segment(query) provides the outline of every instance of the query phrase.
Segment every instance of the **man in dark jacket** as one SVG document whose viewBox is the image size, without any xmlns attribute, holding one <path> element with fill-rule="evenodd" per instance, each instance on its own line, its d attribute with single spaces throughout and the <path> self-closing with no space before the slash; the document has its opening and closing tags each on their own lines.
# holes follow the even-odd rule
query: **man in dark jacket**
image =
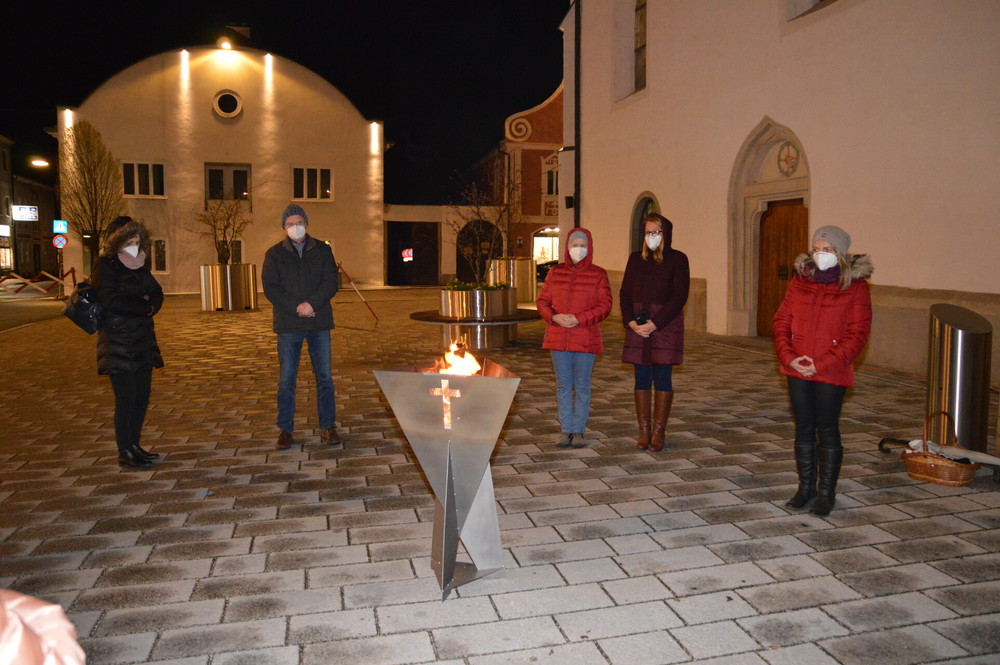
<svg viewBox="0 0 1000 665">
<path fill-rule="evenodd" d="M 294 418 L 297 374 L 303 342 L 307 342 L 317 386 L 318 415 L 323 442 L 338 447 L 343 445 L 334 425 L 336 416 L 335 393 L 331 372 L 331 346 L 330 331 L 334 326 L 331 300 L 339 288 L 338 269 L 330 246 L 306 234 L 308 219 L 306 212 L 297 204 L 289 204 L 281 214 L 281 223 L 287 237 L 266 252 L 262 272 L 262 279 L 265 296 L 273 304 L 273 329 L 277 336 L 280 376 L 277 395 L 279 437 L 276 444 L 277 449 L 288 449 L 293 442 Z"/>
</svg>

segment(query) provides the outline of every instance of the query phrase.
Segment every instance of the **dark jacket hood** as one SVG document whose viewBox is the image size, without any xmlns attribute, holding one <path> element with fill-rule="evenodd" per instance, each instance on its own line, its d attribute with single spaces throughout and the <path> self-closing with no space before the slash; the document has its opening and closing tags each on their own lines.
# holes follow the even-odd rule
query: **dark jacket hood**
<svg viewBox="0 0 1000 665">
<path fill-rule="evenodd" d="M 575 227 L 567 235 L 564 245 L 564 262 L 571 267 L 588 268 L 592 265 L 593 261 L 594 249 L 592 235 L 588 229 L 581 227 Z M 586 256 L 579 262 L 575 264 L 569 254 L 569 236 L 576 232 L 582 232 L 587 237 L 588 249 Z"/>
<path fill-rule="evenodd" d="M 142 224 L 135 221 L 129 221 L 105 237 L 105 248 L 101 255 L 110 258 L 115 257 L 121 249 L 125 242 L 135 236 L 139 236 L 141 249 L 148 252 L 151 243 L 149 230 Z"/>
</svg>

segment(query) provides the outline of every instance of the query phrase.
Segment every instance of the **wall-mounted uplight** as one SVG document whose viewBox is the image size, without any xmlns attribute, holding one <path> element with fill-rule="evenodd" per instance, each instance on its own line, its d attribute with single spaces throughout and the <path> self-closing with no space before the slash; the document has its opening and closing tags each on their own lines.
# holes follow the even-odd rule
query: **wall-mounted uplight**
<svg viewBox="0 0 1000 665">
<path fill-rule="evenodd" d="M 32 167 L 42 168 L 47 167 L 50 165 L 48 161 L 44 159 L 40 158 L 33 158 L 30 163 Z"/>
<path fill-rule="evenodd" d="M 217 40 L 217 44 L 221 49 L 228 50 L 232 49 L 232 43 L 227 37 L 221 37 Z"/>
</svg>

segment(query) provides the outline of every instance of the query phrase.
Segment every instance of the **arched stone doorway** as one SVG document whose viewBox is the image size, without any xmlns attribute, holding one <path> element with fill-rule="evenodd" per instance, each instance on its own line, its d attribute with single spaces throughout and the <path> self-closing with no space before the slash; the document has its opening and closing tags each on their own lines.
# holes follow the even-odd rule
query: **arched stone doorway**
<svg viewBox="0 0 1000 665">
<path fill-rule="evenodd" d="M 635 252 L 640 250 L 644 241 L 644 234 L 643 221 L 649 213 L 660 213 L 660 207 L 658 202 L 653 194 L 649 191 L 641 193 L 634 204 L 630 228 L 630 252 Z"/>
<path fill-rule="evenodd" d="M 736 158 L 730 181 L 727 230 L 729 275 L 727 312 L 727 333 L 735 335 L 756 335 L 760 260 L 760 236 L 761 218 L 771 202 L 802 199 L 802 204 L 808 209 L 810 202 L 810 176 L 805 152 L 797 136 L 788 128 L 765 116 L 755 129 L 750 132 Z"/>
</svg>

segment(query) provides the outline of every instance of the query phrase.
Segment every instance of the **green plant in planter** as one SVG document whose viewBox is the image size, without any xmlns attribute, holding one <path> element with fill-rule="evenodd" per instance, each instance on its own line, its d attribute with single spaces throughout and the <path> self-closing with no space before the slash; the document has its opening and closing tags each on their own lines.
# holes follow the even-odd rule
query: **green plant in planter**
<svg viewBox="0 0 1000 665">
<path fill-rule="evenodd" d="M 452 281 L 444 287 L 445 290 L 458 291 L 463 291 L 482 290 L 486 291 L 499 290 L 510 288 L 510 284 L 506 282 L 502 282 L 495 284 L 479 284 L 468 282 L 464 282 L 456 279 Z"/>
</svg>

